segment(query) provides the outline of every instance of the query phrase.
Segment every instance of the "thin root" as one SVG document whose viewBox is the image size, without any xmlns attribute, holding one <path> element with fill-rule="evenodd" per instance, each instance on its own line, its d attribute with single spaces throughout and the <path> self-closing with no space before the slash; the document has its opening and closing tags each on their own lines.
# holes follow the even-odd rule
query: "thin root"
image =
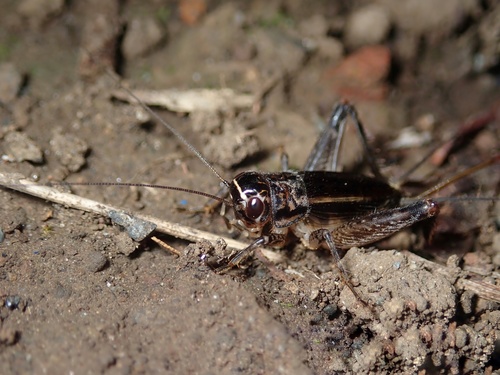
<svg viewBox="0 0 500 375">
<path fill-rule="evenodd" d="M 163 248 L 168 251 L 175 255 L 180 256 L 182 256 L 182 253 L 178 250 L 171 246 L 165 242 L 154 236 L 152 236 L 151 239 Z"/>
</svg>

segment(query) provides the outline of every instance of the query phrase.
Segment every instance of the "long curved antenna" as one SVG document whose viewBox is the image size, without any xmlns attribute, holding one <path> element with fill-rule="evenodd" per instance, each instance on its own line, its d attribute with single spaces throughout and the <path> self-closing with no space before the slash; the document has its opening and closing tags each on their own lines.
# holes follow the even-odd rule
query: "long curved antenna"
<svg viewBox="0 0 500 375">
<path fill-rule="evenodd" d="M 201 160 L 222 183 L 228 188 L 230 187 L 229 182 L 220 175 L 217 171 L 199 151 L 190 143 L 172 126 L 164 120 L 154 111 L 148 106 L 144 103 L 128 88 L 121 84 L 121 83 L 114 73 L 108 69 L 104 71 L 119 85 L 121 89 L 125 90 L 138 104 L 152 116 L 164 126 L 176 137 L 194 154 Z M 89 56 L 89 58 L 93 59 L 89 52 L 85 50 L 85 51 Z"/>
<path fill-rule="evenodd" d="M 390 181 L 391 185 L 400 188 L 402 184 L 404 184 L 414 172 L 424 164 L 442 145 L 441 143 L 436 145 L 429 150 L 410 168 L 404 172 L 404 173 L 393 180 Z"/>
<path fill-rule="evenodd" d="M 46 185 L 73 186 L 107 186 L 130 187 L 139 187 L 159 189 L 179 191 L 198 195 L 210 198 L 218 201 L 225 204 L 231 208 L 234 204 L 229 200 L 220 197 L 216 195 L 211 194 L 195 190 L 179 187 L 153 184 L 143 183 L 135 183 L 113 182 L 62 182 L 60 183 L 50 183 Z"/>
<path fill-rule="evenodd" d="M 428 197 L 444 188 L 449 185 L 488 166 L 500 162 L 500 154 L 498 154 L 483 162 L 469 168 L 447 179 L 427 190 L 415 197 L 420 199 Z"/>
<path fill-rule="evenodd" d="M 479 116 L 465 123 L 457 133 L 430 148 L 418 162 L 397 178 L 391 180 L 391 185 L 398 187 L 400 187 L 409 177 L 412 174 L 438 150 L 446 145 L 449 151 L 459 143 L 466 139 L 469 134 L 478 132 L 479 131 L 492 121 L 496 119 L 496 111 L 491 109 L 488 113 Z"/>
<path fill-rule="evenodd" d="M 494 197 L 472 196 L 474 197 L 468 196 L 453 196 L 451 197 L 442 197 L 432 198 L 432 200 L 438 203 L 449 202 L 495 202 L 500 201 L 500 197 Z"/>
<path fill-rule="evenodd" d="M 120 87 L 126 91 L 138 104 L 158 121 L 164 126 L 177 138 L 194 154 L 198 157 L 225 186 L 229 188 L 230 186 L 229 182 L 222 177 L 217 171 L 199 151 L 180 134 L 177 130 L 164 120 L 154 111 L 148 106 L 141 101 L 131 90 L 124 86 L 120 84 Z M 107 73 L 114 77 L 112 79 L 118 80 L 112 73 L 107 70 Z"/>
</svg>

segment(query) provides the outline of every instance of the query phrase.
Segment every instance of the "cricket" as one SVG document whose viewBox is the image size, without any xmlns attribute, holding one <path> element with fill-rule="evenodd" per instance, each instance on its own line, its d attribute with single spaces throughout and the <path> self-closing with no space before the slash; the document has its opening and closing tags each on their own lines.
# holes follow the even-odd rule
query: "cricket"
<svg viewBox="0 0 500 375">
<path fill-rule="evenodd" d="M 229 198 L 210 197 L 233 209 L 235 218 L 229 224 L 247 233 L 253 240 L 248 246 L 230 257 L 226 263 L 216 268 L 216 272 L 222 273 L 240 265 L 254 250 L 261 246 L 284 247 L 292 236 L 301 242 L 307 248 L 313 250 L 324 248 L 330 251 L 334 266 L 338 269 L 341 279 L 357 298 L 363 302 L 362 298 L 356 291 L 349 280 L 348 273 L 341 263 L 340 251 L 345 251 L 353 247 L 369 245 L 423 220 L 431 219 L 439 214 L 439 202 L 430 198 L 432 194 L 459 179 L 500 160 L 499 154 L 484 162 L 454 176 L 416 197 L 405 197 L 397 187 L 391 185 L 378 167 L 361 122 L 354 106 L 346 102 L 335 105 L 327 126 L 319 136 L 302 170 L 290 171 L 286 152 L 281 155 L 282 172 L 249 171 L 240 173 L 231 180 L 226 180 L 208 161 L 205 157 L 174 128 L 138 99 L 130 90 L 126 91 L 147 111 L 172 133 L 220 180 L 227 190 Z M 365 160 L 373 176 L 338 171 L 341 147 L 348 120 L 352 120 L 363 148 Z M 184 192 L 208 196 L 206 193 L 189 190 Z"/>
</svg>

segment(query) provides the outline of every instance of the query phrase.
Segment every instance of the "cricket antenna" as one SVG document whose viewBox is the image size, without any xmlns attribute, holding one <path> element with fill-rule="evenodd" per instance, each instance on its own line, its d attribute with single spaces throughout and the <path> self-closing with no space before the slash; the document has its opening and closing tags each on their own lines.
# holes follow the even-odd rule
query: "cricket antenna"
<svg viewBox="0 0 500 375">
<path fill-rule="evenodd" d="M 138 104 L 158 121 L 164 126 L 179 140 L 208 167 L 217 178 L 228 188 L 230 187 L 229 182 L 222 177 L 206 158 L 173 127 L 163 119 L 154 111 L 137 97 L 131 90 L 124 86 L 120 82 L 120 87 L 126 91 Z M 115 81 L 117 78 L 108 70 L 106 70 L 107 74 L 111 75 Z"/>
<path fill-rule="evenodd" d="M 143 183 L 112 182 L 62 182 L 58 183 L 50 183 L 46 185 L 74 186 L 106 186 L 129 187 L 138 187 L 158 189 L 171 190 L 189 193 L 213 199 L 222 203 L 230 207 L 233 207 L 233 203 L 229 200 L 212 194 L 190 189 L 179 187 L 153 184 Z"/>
<path fill-rule="evenodd" d="M 480 170 L 486 167 L 500 162 L 500 154 L 496 154 L 489 159 L 483 162 L 473 166 L 447 179 L 425 191 L 417 196 L 415 197 L 420 199 L 428 197 L 459 180 Z"/>
<path fill-rule="evenodd" d="M 217 171 L 199 151 L 190 143 L 173 127 L 164 120 L 154 111 L 148 106 L 143 103 L 132 91 L 125 87 L 126 86 L 120 85 L 132 98 L 138 102 L 140 106 L 144 109 L 163 125 L 177 138 L 194 154 L 203 162 L 222 183 L 228 188 L 230 187 L 229 182 L 222 177 Z"/>
<path fill-rule="evenodd" d="M 432 200 L 438 203 L 445 203 L 466 202 L 496 202 L 500 200 L 500 197 L 495 197 L 469 196 L 454 196 L 450 197 L 440 197 L 432 198 Z"/>
<path fill-rule="evenodd" d="M 142 101 L 128 88 L 122 84 L 113 72 L 106 68 L 105 71 L 115 82 L 119 84 L 120 88 L 124 90 L 145 110 L 165 127 L 179 140 L 208 167 L 215 176 L 228 188 L 230 187 L 229 182 L 220 175 L 217 171 L 199 151 L 190 143 L 173 127 Z M 89 52 L 85 50 L 86 53 L 88 54 L 90 59 L 93 59 Z"/>
</svg>

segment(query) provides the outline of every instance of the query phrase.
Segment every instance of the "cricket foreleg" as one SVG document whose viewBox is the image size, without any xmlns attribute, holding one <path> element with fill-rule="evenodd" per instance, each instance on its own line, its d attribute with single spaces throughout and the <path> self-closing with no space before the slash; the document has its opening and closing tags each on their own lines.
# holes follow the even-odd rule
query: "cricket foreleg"
<svg viewBox="0 0 500 375">
<path fill-rule="evenodd" d="M 255 250 L 260 246 L 273 245 L 278 247 L 283 246 L 285 242 L 286 234 L 280 233 L 272 233 L 272 234 L 259 237 L 253 241 L 250 245 L 236 253 L 235 255 L 229 257 L 227 264 L 219 267 L 214 270 L 218 273 L 223 273 L 235 267 L 239 267 L 242 262 Z"/>
<path fill-rule="evenodd" d="M 230 257 L 228 263 L 215 269 L 215 272 L 220 274 L 226 272 L 235 267 L 238 267 L 241 263 L 243 261 L 257 248 L 265 245 L 269 243 L 269 237 L 260 237 L 255 240 L 248 246 L 242 250 L 238 251 L 234 256 Z"/>
</svg>

